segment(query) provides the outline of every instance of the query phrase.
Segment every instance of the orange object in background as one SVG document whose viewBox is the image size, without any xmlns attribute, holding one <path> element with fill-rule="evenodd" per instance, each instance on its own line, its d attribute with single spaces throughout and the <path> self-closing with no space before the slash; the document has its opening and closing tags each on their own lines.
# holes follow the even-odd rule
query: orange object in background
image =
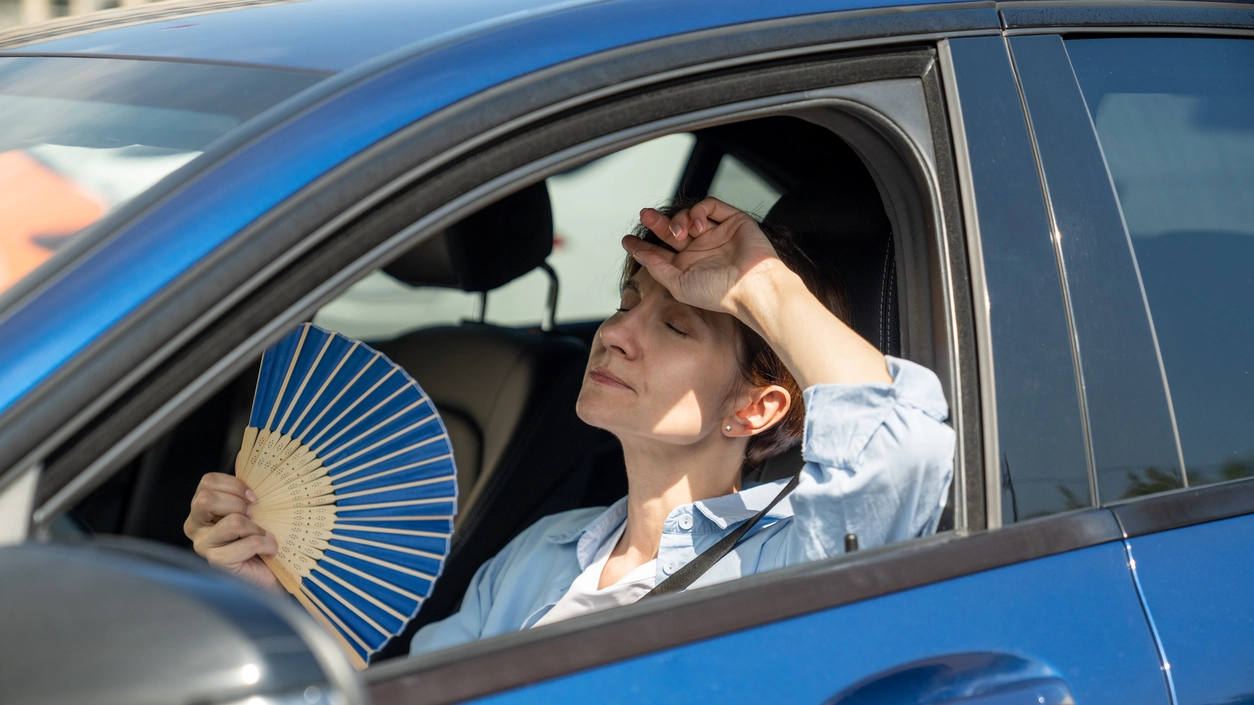
<svg viewBox="0 0 1254 705">
<path fill-rule="evenodd" d="M 52 255 L 58 245 L 69 236 L 98 219 L 105 211 L 104 206 L 86 194 L 72 182 L 56 173 L 25 153 L 14 150 L 0 153 L 0 292 L 7 289 Z"/>
</svg>

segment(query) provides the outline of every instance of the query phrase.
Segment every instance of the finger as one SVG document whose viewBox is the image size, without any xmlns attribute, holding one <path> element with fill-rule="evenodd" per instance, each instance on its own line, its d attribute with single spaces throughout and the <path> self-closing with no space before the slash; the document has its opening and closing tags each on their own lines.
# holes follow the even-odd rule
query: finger
<svg viewBox="0 0 1254 705">
<path fill-rule="evenodd" d="M 675 232 L 678 226 L 673 217 L 669 217 L 652 208 L 645 208 L 640 211 L 640 220 L 652 233 L 665 243 L 679 251 L 683 250 L 688 244 L 687 238 L 678 237 Z"/>
<path fill-rule="evenodd" d="M 238 477 L 222 473 L 207 473 L 201 479 L 198 489 L 208 489 L 237 495 L 250 503 L 255 502 L 257 498 L 255 492 L 250 488 Z"/>
<path fill-rule="evenodd" d="M 250 536 L 265 535 L 266 531 L 250 519 L 242 514 L 233 514 L 224 518 L 216 524 L 201 533 L 196 542 L 204 549 L 210 549 L 222 546 Z"/>
<path fill-rule="evenodd" d="M 707 197 L 699 202 L 690 209 L 694 216 L 700 218 L 707 225 L 719 224 L 735 217 L 748 214 L 713 197 Z"/>
<path fill-rule="evenodd" d="M 669 290 L 674 292 L 674 285 L 678 279 L 680 272 L 672 263 L 675 254 L 655 245 L 640 240 L 630 236 L 623 238 L 623 246 L 649 273 L 656 280 Z"/>
<path fill-rule="evenodd" d="M 199 490 L 192 500 L 189 518 L 196 523 L 204 525 L 214 524 L 220 519 L 232 514 L 248 515 L 250 511 L 248 504 L 242 497 L 234 494 L 212 490 Z"/>
<path fill-rule="evenodd" d="M 219 547 L 211 549 L 205 554 L 205 558 L 212 564 L 222 566 L 236 566 L 256 556 L 263 555 L 274 556 L 277 552 L 277 542 L 273 537 L 264 535 L 253 536 Z"/>
</svg>

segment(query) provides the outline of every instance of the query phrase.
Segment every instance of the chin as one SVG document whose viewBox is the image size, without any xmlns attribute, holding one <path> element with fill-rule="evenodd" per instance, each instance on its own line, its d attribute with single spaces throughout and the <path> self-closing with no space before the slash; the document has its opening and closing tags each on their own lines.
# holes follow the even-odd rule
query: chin
<svg viewBox="0 0 1254 705">
<path fill-rule="evenodd" d="M 591 387 L 595 384 L 586 379 L 576 402 L 576 413 L 579 419 L 591 426 L 605 430 L 610 430 L 608 425 L 614 412 L 607 400 Z"/>
</svg>

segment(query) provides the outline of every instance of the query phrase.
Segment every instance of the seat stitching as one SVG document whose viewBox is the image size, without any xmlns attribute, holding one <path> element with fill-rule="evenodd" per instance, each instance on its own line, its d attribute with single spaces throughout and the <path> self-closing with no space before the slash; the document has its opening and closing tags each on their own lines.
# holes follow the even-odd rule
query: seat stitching
<svg viewBox="0 0 1254 705">
<path fill-rule="evenodd" d="M 891 247 L 885 247 L 885 259 L 883 267 L 881 293 L 879 305 L 878 328 L 879 349 L 884 350 L 888 347 L 884 332 L 884 320 L 886 316 L 885 299 L 888 281 L 888 266 Z"/>
</svg>

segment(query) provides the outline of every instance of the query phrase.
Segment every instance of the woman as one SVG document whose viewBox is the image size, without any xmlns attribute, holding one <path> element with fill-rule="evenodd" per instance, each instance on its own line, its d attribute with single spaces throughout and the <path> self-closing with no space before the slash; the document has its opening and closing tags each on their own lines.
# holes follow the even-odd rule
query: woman
<svg viewBox="0 0 1254 705">
<path fill-rule="evenodd" d="M 420 629 L 410 646 L 412 655 L 635 601 L 774 500 L 786 481 L 741 489 L 742 470 L 803 441 L 806 462 L 798 487 L 769 511 L 734 550 L 698 579 L 694 587 L 838 554 L 848 533 L 856 534 L 864 548 L 934 532 L 952 475 L 953 431 L 943 423 L 948 409 L 935 375 L 913 363 L 884 356 L 842 321 L 843 303 L 838 288 L 793 245 L 786 232 L 766 231 L 751 216 L 710 197 L 688 208 L 644 209 L 639 232 L 622 240 L 629 257 L 624 271 L 621 308 L 600 327 L 593 344 L 576 410 L 581 420 L 616 434 L 623 447 L 629 494 L 607 509 L 578 509 L 546 517 L 524 531 L 476 573 L 456 614 Z M 254 495 L 234 477 L 213 473 L 204 477 L 184 528 L 198 552 L 212 564 L 272 588 L 276 581 L 257 556 L 275 554 L 277 542 L 246 517 Z"/>
</svg>

